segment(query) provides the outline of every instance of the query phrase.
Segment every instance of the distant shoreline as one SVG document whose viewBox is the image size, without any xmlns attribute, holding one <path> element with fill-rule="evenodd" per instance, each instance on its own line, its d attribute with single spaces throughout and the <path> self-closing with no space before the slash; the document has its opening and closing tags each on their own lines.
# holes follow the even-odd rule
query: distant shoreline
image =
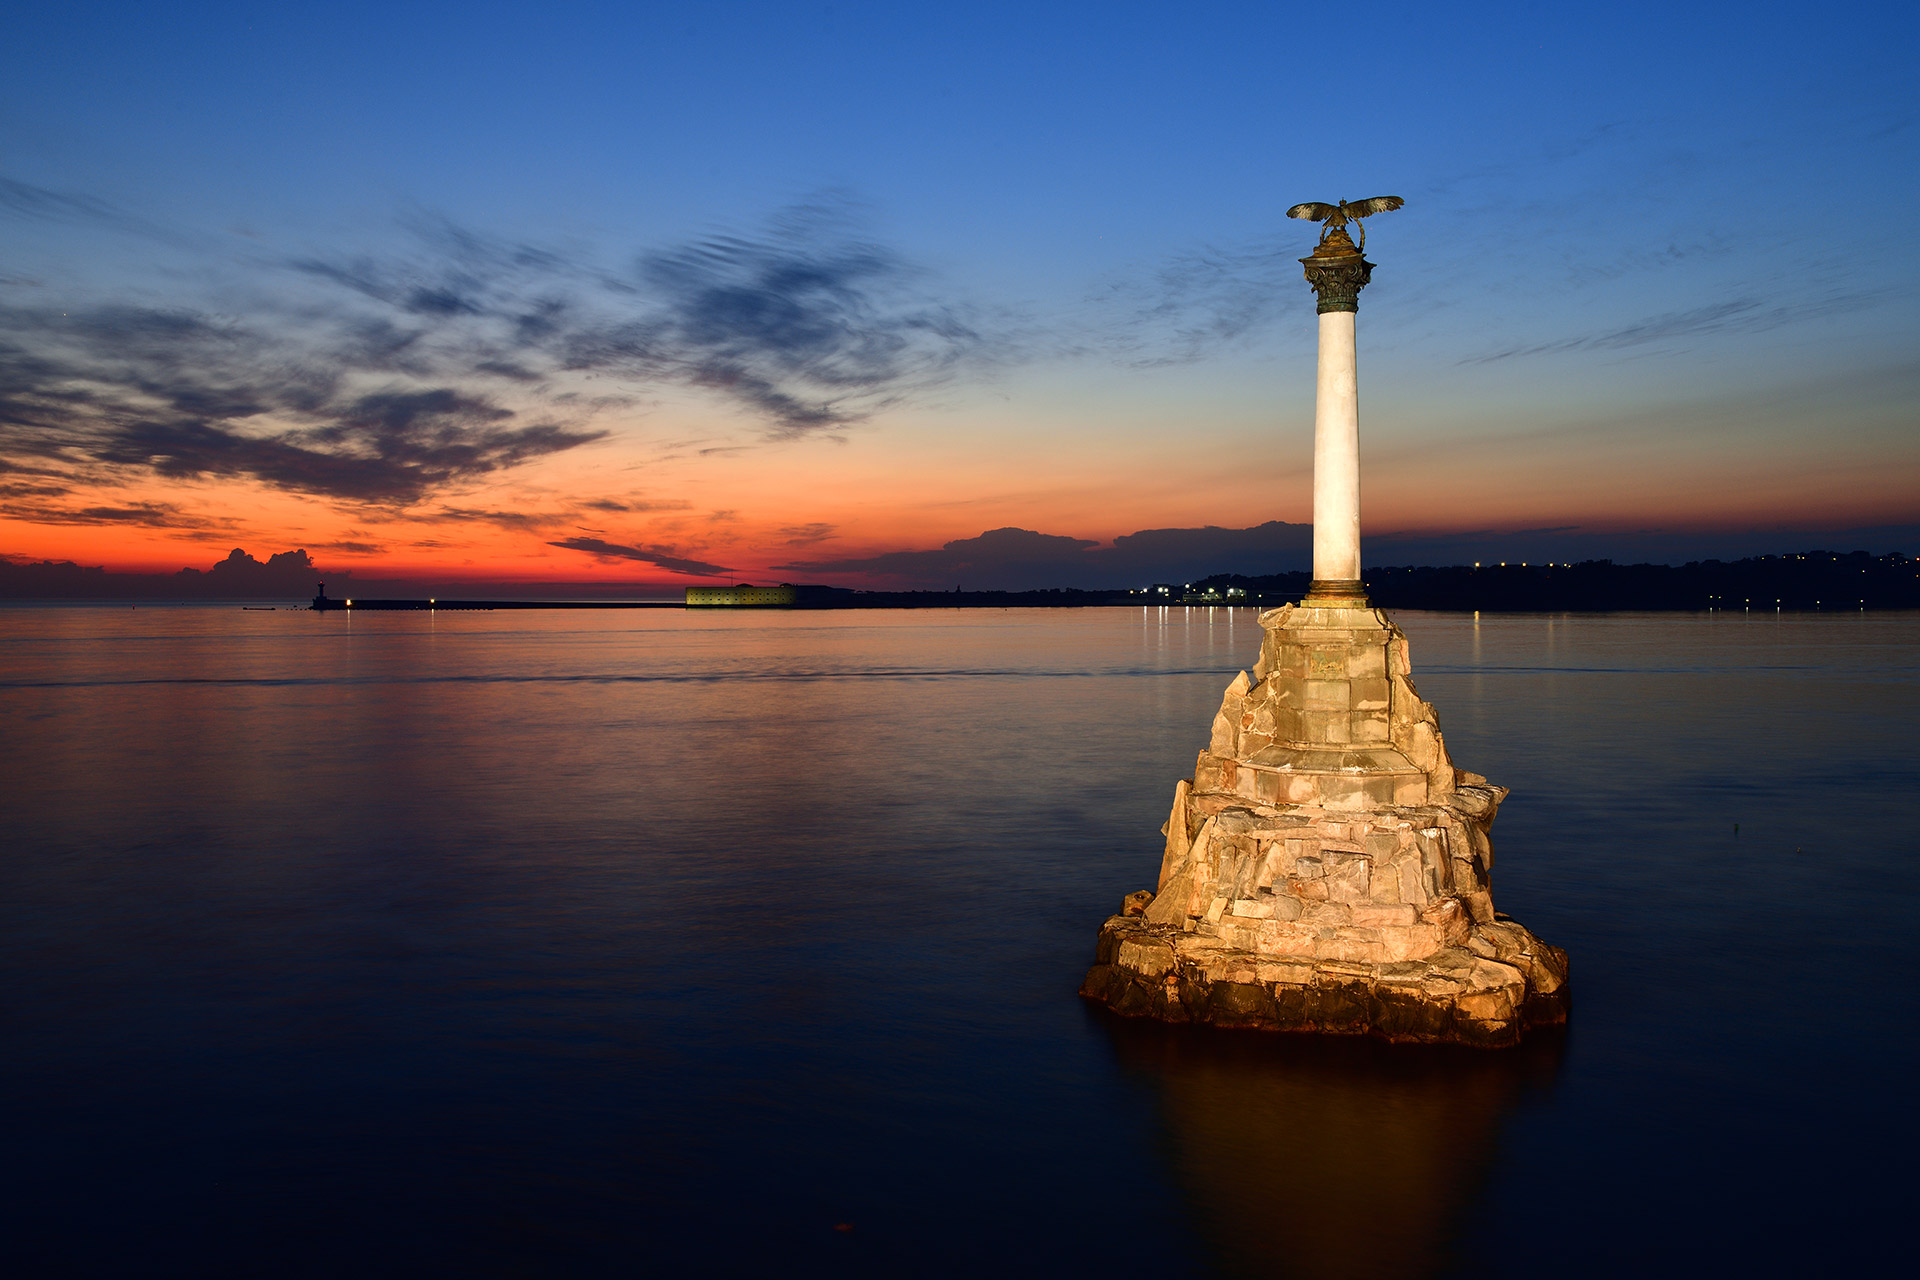
<svg viewBox="0 0 1920 1280">
<path fill-rule="evenodd" d="M 1920 563 L 1903 555 L 1812 551 L 1792 555 L 1666 565 L 1612 563 L 1463 565 L 1438 567 L 1391 566 L 1367 570 L 1364 580 L 1373 604 L 1381 608 L 1446 612 L 1678 612 L 1731 611 L 1836 612 L 1920 608 Z M 876 609 L 1152 607 L 1177 605 L 1275 607 L 1301 599 L 1310 575 L 1298 572 L 1259 576 L 1220 574 L 1184 583 L 1159 583 L 1126 590 L 1047 589 L 1016 591 L 875 591 L 823 586 L 796 586 L 792 605 L 693 605 L 718 612 L 769 607 L 790 610 Z M 179 590 L 179 581 L 158 575 L 118 575 L 66 565 L 0 563 L 0 603 L 265 603 L 306 608 L 310 583 L 253 583 L 244 588 Z M 492 584 L 507 591 L 435 597 L 411 582 L 337 581 L 328 612 L 353 598 L 355 611 L 431 611 L 686 608 L 684 599 L 609 598 L 608 589 L 582 584 L 579 596 L 553 589 L 567 584 Z"/>
</svg>

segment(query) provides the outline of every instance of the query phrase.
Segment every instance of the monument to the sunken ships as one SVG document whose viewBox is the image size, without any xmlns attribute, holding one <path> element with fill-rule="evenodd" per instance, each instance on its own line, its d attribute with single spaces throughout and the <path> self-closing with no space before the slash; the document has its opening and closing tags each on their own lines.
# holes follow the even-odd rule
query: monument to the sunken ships
<svg viewBox="0 0 1920 1280">
<path fill-rule="evenodd" d="M 1493 909 L 1489 828 L 1507 790 L 1452 764 L 1433 711 L 1412 686 L 1407 638 L 1382 612 L 1370 606 L 1360 578 L 1355 322 L 1358 296 L 1373 270 L 1345 223 L 1401 206 L 1397 196 L 1295 207 L 1288 214 L 1325 222 L 1318 246 L 1302 263 L 1318 299 L 1319 339 L 1315 429 L 1313 577 L 1304 600 L 1260 615 L 1264 635 L 1257 663 L 1230 683 L 1192 777 L 1176 785 L 1156 890 L 1130 895 L 1121 914 L 1106 920 L 1082 994 L 1127 1015 L 1234 1026 L 1377 1035 L 1396 1040 L 1512 1045 L 1529 1025 L 1561 1023 L 1567 1014 L 1567 955 Z"/>
</svg>

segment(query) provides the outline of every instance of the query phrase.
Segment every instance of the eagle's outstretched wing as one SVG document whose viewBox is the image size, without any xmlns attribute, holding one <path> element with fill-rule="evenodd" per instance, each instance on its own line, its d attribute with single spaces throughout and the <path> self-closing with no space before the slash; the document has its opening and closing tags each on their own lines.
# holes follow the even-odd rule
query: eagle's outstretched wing
<svg viewBox="0 0 1920 1280">
<path fill-rule="evenodd" d="M 1340 210 L 1338 206 L 1317 202 L 1309 202 L 1296 205 L 1286 211 L 1286 217 L 1317 221 L 1323 221 L 1338 214 Z"/>
<path fill-rule="evenodd" d="M 1358 201 L 1346 202 L 1345 211 L 1349 217 L 1363 218 L 1374 214 L 1400 209 L 1404 204 L 1403 198 L 1396 196 L 1379 196 Z"/>
</svg>

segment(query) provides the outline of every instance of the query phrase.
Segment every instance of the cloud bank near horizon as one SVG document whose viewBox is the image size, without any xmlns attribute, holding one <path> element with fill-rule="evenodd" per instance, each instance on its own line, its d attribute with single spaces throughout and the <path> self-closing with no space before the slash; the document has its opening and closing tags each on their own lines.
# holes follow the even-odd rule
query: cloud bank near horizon
<svg viewBox="0 0 1920 1280">
<path fill-rule="evenodd" d="M 1094 540 L 1009 527 L 950 541 L 942 547 L 773 565 L 778 579 L 886 590 L 1119 590 L 1163 582 L 1182 584 L 1219 574 L 1258 576 L 1309 570 L 1312 528 L 1302 524 L 1269 522 L 1241 529 L 1216 527 L 1144 530 L 1116 538 L 1105 547 Z M 360 575 L 314 559 L 305 548 L 273 554 L 262 562 L 238 547 L 206 569 L 184 567 L 171 574 L 117 573 L 68 561 L 38 561 L 0 554 L 0 596 L 114 595 L 113 583 L 142 585 L 151 594 L 195 597 L 256 594 L 306 595 L 321 577 L 367 591 L 418 594 L 438 583 L 449 590 L 483 583 L 546 595 L 673 587 L 688 577 L 764 577 L 672 554 L 664 549 L 572 537 L 551 544 L 585 553 L 605 565 L 649 566 L 673 576 L 627 578 L 612 582 L 502 578 L 477 568 L 461 574 Z M 1371 535 L 1363 545 L 1367 567 L 1599 560 L 1667 564 L 1824 550 L 1914 554 L 1920 547 L 1920 524 L 1846 528 L 1697 531 L 1635 530 L 1611 532 L 1568 526 L 1444 535 L 1393 533 Z"/>
</svg>

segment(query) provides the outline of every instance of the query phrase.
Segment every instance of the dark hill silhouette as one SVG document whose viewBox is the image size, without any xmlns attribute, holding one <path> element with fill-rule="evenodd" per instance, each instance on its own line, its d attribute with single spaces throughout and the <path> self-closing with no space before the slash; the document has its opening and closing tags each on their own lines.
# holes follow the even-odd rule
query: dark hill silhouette
<svg viewBox="0 0 1920 1280">
<path fill-rule="evenodd" d="M 1400 566 L 1367 569 L 1364 575 L 1370 598 L 1381 608 L 1497 612 L 1733 609 L 1737 610 L 1838 611 L 1920 608 L 1920 563 L 1898 553 L 1880 556 L 1817 550 L 1800 554 L 1692 562 L 1678 566 L 1646 564 L 1620 565 L 1604 560 L 1567 564 L 1518 564 L 1438 567 Z M 1188 598 L 1212 595 L 1225 599 L 1229 589 L 1239 589 L 1249 601 L 1269 607 L 1299 598 L 1307 588 L 1307 573 L 1260 576 L 1217 575 L 1198 581 L 1186 592 Z"/>
</svg>

